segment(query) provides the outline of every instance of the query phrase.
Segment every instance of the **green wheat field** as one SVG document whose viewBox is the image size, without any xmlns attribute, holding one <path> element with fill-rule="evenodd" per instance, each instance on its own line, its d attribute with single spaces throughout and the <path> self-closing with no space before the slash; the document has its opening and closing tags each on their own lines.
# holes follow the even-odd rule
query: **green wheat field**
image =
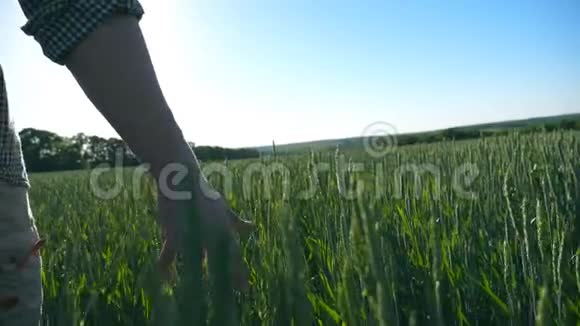
<svg viewBox="0 0 580 326">
<path fill-rule="evenodd" d="M 48 243 L 43 251 L 44 312 L 43 325 L 236 325 L 580 325 L 580 136 L 573 132 L 544 133 L 483 138 L 476 140 L 401 147 L 379 158 L 370 157 L 363 149 L 316 151 L 290 155 L 273 154 L 258 160 L 231 161 L 226 163 L 232 182 L 228 185 L 214 173 L 208 178 L 228 199 L 234 210 L 257 224 L 257 231 L 241 243 L 250 272 L 250 289 L 245 293 L 231 292 L 219 274 L 208 278 L 194 258 L 180 260 L 180 277 L 176 285 L 159 284 L 155 262 L 160 249 L 160 231 L 155 218 L 155 189 L 148 177 L 134 183 L 135 169 L 122 169 L 125 182 L 118 195 L 103 200 L 92 191 L 89 171 L 32 175 L 31 205 L 41 233 Z M 275 171 L 269 179 L 258 173 L 249 178 L 252 165 Z M 115 170 L 100 176 L 99 183 L 113 183 Z"/>
</svg>

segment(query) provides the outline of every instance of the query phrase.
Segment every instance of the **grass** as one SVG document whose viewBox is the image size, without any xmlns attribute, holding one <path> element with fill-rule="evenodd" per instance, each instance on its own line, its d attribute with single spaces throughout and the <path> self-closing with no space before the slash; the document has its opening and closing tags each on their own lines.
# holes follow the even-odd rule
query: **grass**
<svg viewBox="0 0 580 326">
<path fill-rule="evenodd" d="M 215 174 L 209 178 L 227 197 L 234 209 L 257 224 L 257 232 L 243 243 L 244 254 L 252 272 L 250 292 L 231 297 L 226 287 L 220 285 L 220 275 L 208 282 L 199 283 L 199 277 L 185 275 L 176 288 L 160 286 L 155 273 L 155 259 L 160 248 L 159 231 L 155 221 L 155 190 L 146 178 L 133 184 L 134 169 L 107 172 L 101 180 L 112 184 L 114 172 L 121 172 L 126 183 L 112 199 L 99 199 L 91 190 L 88 171 L 32 175 L 31 204 L 41 232 L 48 241 L 43 253 L 45 301 L 43 322 L 47 325 L 137 325 L 178 324 L 187 313 L 195 310 L 196 323 L 260 325 L 489 325 L 580 325 L 580 238 L 579 139 L 576 133 L 557 132 L 532 135 L 514 135 L 457 143 L 450 142 L 404 147 L 380 159 L 372 159 L 363 151 L 309 153 L 289 157 L 227 163 L 233 181 L 228 189 Z M 279 169 L 270 179 L 251 174 L 266 167 Z"/>
</svg>

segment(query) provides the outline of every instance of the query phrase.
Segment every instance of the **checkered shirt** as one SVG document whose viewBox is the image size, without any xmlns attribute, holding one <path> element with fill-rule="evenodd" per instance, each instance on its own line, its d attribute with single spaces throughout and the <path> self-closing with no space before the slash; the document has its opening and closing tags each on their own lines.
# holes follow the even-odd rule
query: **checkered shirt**
<svg viewBox="0 0 580 326">
<path fill-rule="evenodd" d="M 136 0 L 19 0 L 21 7 L 29 21 L 21 29 L 28 35 L 33 36 L 41 46 L 44 54 L 53 61 L 62 65 L 67 55 L 88 35 L 95 30 L 108 18 L 115 14 L 126 14 L 136 16 L 139 20 L 144 13 L 141 4 Z"/>
<path fill-rule="evenodd" d="M 46 57 L 58 64 L 63 65 L 68 54 L 84 39 L 110 17 L 116 14 L 132 15 L 140 19 L 145 11 L 137 0 L 19 0 L 22 10 L 29 21 L 21 28 L 27 35 L 32 36 L 40 45 Z M 4 77 L 0 66 L 0 181 L 14 185 L 28 187 L 28 180 L 23 159 L 20 140 L 16 132 L 8 110 L 8 101 Z"/>
<path fill-rule="evenodd" d="M 28 183 L 22 155 L 20 140 L 15 130 L 14 125 L 9 114 L 8 107 L 7 90 L 6 92 L 5 82 L 1 66 L 0 67 L 0 181 L 9 184 L 28 187 Z"/>
</svg>

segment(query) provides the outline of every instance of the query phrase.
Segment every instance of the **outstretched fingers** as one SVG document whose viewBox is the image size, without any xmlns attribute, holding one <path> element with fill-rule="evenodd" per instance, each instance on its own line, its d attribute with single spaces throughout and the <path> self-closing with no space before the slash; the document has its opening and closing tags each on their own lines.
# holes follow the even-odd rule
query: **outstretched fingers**
<svg viewBox="0 0 580 326">
<path fill-rule="evenodd" d="M 243 291 L 247 290 L 249 286 L 248 282 L 249 274 L 248 269 L 242 256 L 242 252 L 233 232 L 221 232 L 212 236 L 211 243 L 207 245 L 207 256 L 211 274 L 217 282 L 231 282 L 231 286 L 236 290 Z"/>
</svg>

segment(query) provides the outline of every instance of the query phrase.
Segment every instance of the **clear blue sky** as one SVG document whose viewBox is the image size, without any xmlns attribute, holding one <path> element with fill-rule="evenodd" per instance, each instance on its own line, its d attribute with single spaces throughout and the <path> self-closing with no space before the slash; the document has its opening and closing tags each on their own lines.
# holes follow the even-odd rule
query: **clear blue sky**
<svg viewBox="0 0 580 326">
<path fill-rule="evenodd" d="M 142 25 L 165 94 L 188 139 L 197 143 L 235 147 L 311 140 L 359 135 L 366 125 L 378 120 L 389 121 L 402 133 L 459 125 L 567 113 L 580 112 L 580 1 L 387 0 L 377 1 L 278 0 L 242 1 L 142 0 L 146 11 Z M 45 129 L 67 136 L 80 132 L 105 136 L 116 135 L 86 99 L 66 69 L 56 65 L 44 58 L 37 44 L 18 29 L 26 22 L 16 0 L 0 3 L 0 62 L 4 67 L 13 114 L 18 128 L 31 127 Z"/>
</svg>

